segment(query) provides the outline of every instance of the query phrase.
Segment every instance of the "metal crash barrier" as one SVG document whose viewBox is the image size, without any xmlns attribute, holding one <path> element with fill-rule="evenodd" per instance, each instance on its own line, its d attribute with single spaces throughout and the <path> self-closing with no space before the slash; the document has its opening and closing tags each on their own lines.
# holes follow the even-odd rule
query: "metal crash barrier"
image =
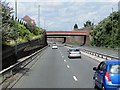
<svg viewBox="0 0 120 90">
<path fill-rule="evenodd" d="M 100 58 L 102 58 L 108 60 L 116 59 L 120 60 L 119 54 L 120 52 L 118 52 L 118 57 L 113 56 L 109 55 L 102 54 L 97 52 L 92 51 L 81 48 L 81 52 L 82 51 L 89 54 L 96 56 Z M 72 45 L 66 44 L 66 46 L 70 47 L 74 47 Z"/>
<path fill-rule="evenodd" d="M 118 59 L 119 61 L 120 58 L 118 57 L 107 55 L 95 52 L 89 50 L 83 49 L 80 50 L 82 51 L 89 54 L 96 56 L 100 58 L 106 59 L 107 60 Z"/>
<path fill-rule="evenodd" d="M 1 85 L 8 79 L 14 75 L 20 72 L 18 71 L 26 66 L 38 56 L 42 53 L 42 51 L 46 49 L 48 46 L 45 46 L 45 47 L 32 54 L 31 55 L 26 57 L 22 59 L 19 59 L 17 63 L 13 65 L 12 65 L 9 67 L 1 71 L 0 72 L 0 85 Z"/>
</svg>

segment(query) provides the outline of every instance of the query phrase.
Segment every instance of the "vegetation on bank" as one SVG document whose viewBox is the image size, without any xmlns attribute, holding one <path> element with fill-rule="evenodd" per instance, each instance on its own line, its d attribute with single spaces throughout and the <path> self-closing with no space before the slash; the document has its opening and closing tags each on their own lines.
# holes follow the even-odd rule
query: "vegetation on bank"
<svg viewBox="0 0 120 90">
<path fill-rule="evenodd" d="M 99 24 L 95 26 L 91 32 L 91 45 L 94 46 L 100 47 L 115 48 L 119 48 L 120 46 L 120 11 L 116 11 L 112 13 L 106 18 L 100 22 L 99 23 Z"/>
<path fill-rule="evenodd" d="M 43 38 L 45 33 L 45 31 L 44 30 L 40 28 L 35 25 L 31 25 L 28 21 L 28 23 L 24 23 L 20 20 L 16 18 L 14 20 L 14 16 L 11 16 L 12 12 L 13 14 L 13 10 L 10 6 L 9 8 L 9 3 L 4 2 L 0 2 L 1 7 L 0 8 L 2 12 L 1 15 L 2 13 L 2 17 L 0 17 L 1 21 L 2 19 L 2 24 L 0 24 L 0 27 L 2 27 L 2 31 L 0 31 L 2 34 L 2 38 L 1 36 L 2 40 L 2 44 L 13 46 L 16 44 L 24 43 L 25 42 L 35 39 L 39 38 Z"/>
</svg>

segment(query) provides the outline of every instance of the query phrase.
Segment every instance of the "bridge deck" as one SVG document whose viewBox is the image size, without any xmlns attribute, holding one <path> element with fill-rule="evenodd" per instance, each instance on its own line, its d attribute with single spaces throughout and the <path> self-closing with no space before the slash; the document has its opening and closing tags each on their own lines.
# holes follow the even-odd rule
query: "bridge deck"
<svg viewBox="0 0 120 90">
<path fill-rule="evenodd" d="M 47 35 L 49 36 L 50 35 L 72 35 L 70 36 L 75 35 L 89 35 L 91 33 L 87 31 L 47 31 Z"/>
</svg>

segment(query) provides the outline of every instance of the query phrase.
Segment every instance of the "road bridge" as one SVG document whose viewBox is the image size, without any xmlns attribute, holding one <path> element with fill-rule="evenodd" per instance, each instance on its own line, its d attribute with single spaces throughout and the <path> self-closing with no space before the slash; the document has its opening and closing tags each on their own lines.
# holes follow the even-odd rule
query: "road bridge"
<svg viewBox="0 0 120 90">
<path fill-rule="evenodd" d="M 83 42 L 84 43 L 80 46 L 85 45 L 86 41 L 86 36 L 89 36 L 90 32 L 91 31 L 47 31 L 47 38 L 64 38 L 63 44 L 64 43 L 66 42 L 66 37 L 69 36 L 84 36 Z"/>
</svg>

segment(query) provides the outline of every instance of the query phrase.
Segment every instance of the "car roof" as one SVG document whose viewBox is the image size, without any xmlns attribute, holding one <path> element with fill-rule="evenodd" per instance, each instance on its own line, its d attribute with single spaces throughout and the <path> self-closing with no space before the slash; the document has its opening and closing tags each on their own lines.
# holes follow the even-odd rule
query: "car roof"
<svg viewBox="0 0 120 90">
<path fill-rule="evenodd" d="M 107 64 L 120 64 L 120 60 L 114 59 L 110 60 L 106 60 L 102 62 L 105 62 Z"/>
</svg>

